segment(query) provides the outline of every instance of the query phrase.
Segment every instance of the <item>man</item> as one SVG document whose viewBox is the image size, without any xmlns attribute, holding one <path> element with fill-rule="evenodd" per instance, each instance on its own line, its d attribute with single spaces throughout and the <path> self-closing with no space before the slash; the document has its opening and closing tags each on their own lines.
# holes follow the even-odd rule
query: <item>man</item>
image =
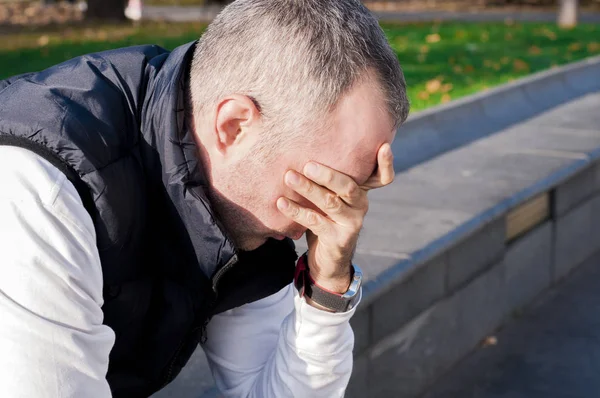
<svg viewBox="0 0 600 398">
<path fill-rule="evenodd" d="M 408 111 L 404 80 L 397 60 L 375 18 L 357 0 L 238 0 L 222 12 L 200 40 L 168 52 L 152 45 L 82 56 L 39 73 L 16 77 L 0 83 L 0 356 L 0 388 L 6 397 L 146 397 L 173 380 L 201 341 L 219 390 L 228 397 L 342 397 L 352 370 L 353 334 L 348 322 L 360 300 L 360 271 L 350 262 L 368 205 L 366 191 L 388 184 L 394 179 L 390 143 Z M 307 231 L 308 255 L 297 260 L 292 241 Z"/>
</svg>

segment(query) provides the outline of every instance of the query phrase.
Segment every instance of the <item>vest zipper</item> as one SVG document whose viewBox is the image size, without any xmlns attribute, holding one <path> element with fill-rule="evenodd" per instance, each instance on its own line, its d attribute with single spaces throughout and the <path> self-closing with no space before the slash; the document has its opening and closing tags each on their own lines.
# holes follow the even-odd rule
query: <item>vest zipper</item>
<svg viewBox="0 0 600 398">
<path fill-rule="evenodd" d="M 213 278 L 212 283 L 213 290 L 215 294 L 215 301 L 216 299 L 216 295 L 218 295 L 218 291 L 217 288 L 219 280 L 221 279 L 223 275 L 235 265 L 238 261 L 238 255 L 234 254 L 230 260 L 215 274 Z"/>
<path fill-rule="evenodd" d="M 234 254 L 230 260 L 214 275 L 212 282 L 212 287 L 214 294 L 214 296 L 208 307 L 212 312 L 212 308 L 216 302 L 218 294 L 217 286 L 219 281 L 225 273 L 235 265 L 238 261 L 238 255 Z M 169 365 L 166 378 L 163 385 L 159 388 L 162 388 L 169 384 L 172 374 L 174 365 L 187 339 L 184 338 L 180 343 Z M 202 330 L 201 337 L 201 343 L 206 342 L 206 327 L 211 318 L 207 317 L 202 326 L 192 329 L 191 334 L 195 334 L 198 330 Z"/>
</svg>

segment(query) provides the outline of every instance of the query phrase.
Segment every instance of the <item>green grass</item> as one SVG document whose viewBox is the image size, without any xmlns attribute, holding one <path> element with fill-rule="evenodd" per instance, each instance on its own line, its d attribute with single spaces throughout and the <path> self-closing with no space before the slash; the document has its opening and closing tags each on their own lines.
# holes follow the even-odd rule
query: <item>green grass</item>
<svg viewBox="0 0 600 398">
<path fill-rule="evenodd" d="M 529 24 L 495 23 L 476 24 L 456 23 L 421 23 L 402 25 L 384 25 L 384 29 L 401 62 L 407 79 L 409 95 L 415 111 L 419 110 L 504 83 L 525 75 L 600 53 L 600 25 L 581 25 L 571 30 L 561 30 L 552 24 L 533 23 Z M 201 24 L 177 24 L 152 23 L 139 25 L 116 25 L 76 26 L 69 28 L 22 31 L 0 35 L 0 79 L 20 73 L 39 70 L 81 54 L 130 45 L 152 43 L 171 49 L 178 45 L 198 38 L 205 27 Z"/>
</svg>

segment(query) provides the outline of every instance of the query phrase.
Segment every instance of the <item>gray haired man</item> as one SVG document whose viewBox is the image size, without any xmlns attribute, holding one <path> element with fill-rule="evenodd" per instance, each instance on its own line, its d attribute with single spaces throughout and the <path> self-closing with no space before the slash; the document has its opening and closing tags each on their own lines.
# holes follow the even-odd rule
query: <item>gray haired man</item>
<svg viewBox="0 0 600 398">
<path fill-rule="evenodd" d="M 352 369 L 353 334 L 348 322 L 360 301 L 362 274 L 351 260 L 368 206 L 367 191 L 391 183 L 394 173 L 390 143 L 409 110 L 402 71 L 374 16 L 357 0 L 239 0 L 224 9 L 199 41 L 168 51 L 151 45 L 86 55 L 39 72 L 0 81 L 0 335 L 0 385 L 5 397 L 147 397 L 173 380 L 201 342 L 219 390 L 227 397 L 338 397 L 344 394 Z M 306 233 L 309 251 L 298 259 L 292 242 Z"/>
</svg>

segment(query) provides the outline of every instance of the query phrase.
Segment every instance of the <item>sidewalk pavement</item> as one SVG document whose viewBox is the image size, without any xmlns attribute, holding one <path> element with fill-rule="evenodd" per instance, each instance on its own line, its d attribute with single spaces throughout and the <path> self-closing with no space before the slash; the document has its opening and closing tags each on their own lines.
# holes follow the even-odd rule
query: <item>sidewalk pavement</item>
<svg viewBox="0 0 600 398">
<path fill-rule="evenodd" d="M 520 318 L 513 321 L 489 341 L 498 344 L 479 349 L 438 381 L 423 398 L 589 398 L 600 397 L 600 256 L 596 254 L 562 284 L 546 294 Z"/>
</svg>

